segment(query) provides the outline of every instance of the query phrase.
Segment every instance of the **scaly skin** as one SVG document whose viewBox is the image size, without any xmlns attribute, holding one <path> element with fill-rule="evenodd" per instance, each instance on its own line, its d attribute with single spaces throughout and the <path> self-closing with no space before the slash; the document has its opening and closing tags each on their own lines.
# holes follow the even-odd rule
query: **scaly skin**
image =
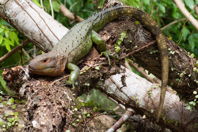
<svg viewBox="0 0 198 132">
<path fill-rule="evenodd" d="M 166 40 L 161 32 L 159 27 L 155 21 L 146 13 L 138 9 L 127 6 L 119 6 L 106 9 L 94 15 L 80 23 L 74 26 L 50 52 L 40 55 L 34 58 L 29 64 L 29 68 L 31 73 L 35 74 L 51 76 L 55 76 L 62 75 L 68 63 L 75 63 L 87 54 L 90 50 L 92 46 L 92 42 L 91 35 L 92 30 L 98 31 L 100 29 L 106 24 L 111 21 L 121 16 L 130 16 L 135 18 L 143 24 L 156 38 L 158 47 L 161 55 L 162 71 L 162 78 L 161 76 L 162 82 L 160 100 L 159 106 L 157 114 L 157 120 L 159 120 L 161 112 L 163 108 L 164 101 L 165 95 L 168 79 L 169 68 L 168 53 L 166 44 Z"/>
</svg>

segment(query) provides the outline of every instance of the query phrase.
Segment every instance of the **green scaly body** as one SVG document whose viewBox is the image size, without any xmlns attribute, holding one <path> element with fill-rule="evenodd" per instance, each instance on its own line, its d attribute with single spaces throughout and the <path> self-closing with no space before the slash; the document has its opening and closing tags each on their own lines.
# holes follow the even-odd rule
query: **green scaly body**
<svg viewBox="0 0 198 132">
<path fill-rule="evenodd" d="M 121 16 L 130 16 L 135 18 L 143 24 L 156 38 L 159 50 L 161 55 L 162 71 L 162 84 L 160 100 L 159 108 L 157 116 L 158 120 L 163 107 L 163 106 L 168 78 L 169 66 L 168 55 L 165 36 L 163 36 L 157 24 L 149 15 L 138 9 L 127 6 L 119 6 L 106 9 L 94 15 L 80 23 L 74 26 L 60 41 L 50 52 L 38 56 L 29 63 L 29 68 L 32 73 L 35 74 L 51 76 L 57 76 L 63 74 L 66 66 L 71 63 L 75 63 L 87 54 L 90 50 L 92 46 L 92 30 L 97 31 L 103 27 L 109 22 Z"/>
</svg>

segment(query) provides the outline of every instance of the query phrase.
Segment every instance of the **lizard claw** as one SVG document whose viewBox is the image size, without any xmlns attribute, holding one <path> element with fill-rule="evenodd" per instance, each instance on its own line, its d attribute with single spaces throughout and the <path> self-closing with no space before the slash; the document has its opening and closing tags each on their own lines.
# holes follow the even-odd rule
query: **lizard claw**
<svg viewBox="0 0 198 132">
<path fill-rule="evenodd" d="M 72 88 L 76 88 L 74 87 L 78 84 L 77 83 L 76 81 L 67 80 L 66 83 L 66 85 L 72 86 Z"/>
<path fill-rule="evenodd" d="M 110 58 L 111 54 L 107 51 L 103 51 L 105 52 L 101 52 L 101 55 L 103 55 L 107 58 L 109 66 L 110 64 L 111 66 L 111 62 Z"/>
</svg>

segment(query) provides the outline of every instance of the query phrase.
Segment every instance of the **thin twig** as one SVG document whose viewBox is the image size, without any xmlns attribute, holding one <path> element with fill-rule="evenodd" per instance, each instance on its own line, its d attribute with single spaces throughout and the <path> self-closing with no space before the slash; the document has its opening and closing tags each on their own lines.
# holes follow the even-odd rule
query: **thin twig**
<svg viewBox="0 0 198 132">
<path fill-rule="evenodd" d="M 56 83 L 59 82 L 64 79 L 69 77 L 69 75 L 65 75 L 53 81 L 50 85 L 52 86 Z"/>
<path fill-rule="evenodd" d="M 42 8 L 44 8 L 43 4 L 43 0 L 40 0 L 41 9 Z"/>
<path fill-rule="evenodd" d="M 9 57 L 19 50 L 23 48 L 23 47 L 31 41 L 28 40 L 26 40 L 22 42 L 22 44 L 16 47 L 6 54 L 0 58 L 0 64 L 2 62 Z"/>
<path fill-rule="evenodd" d="M 65 16 L 71 20 L 74 20 L 80 22 L 84 20 L 84 19 L 79 16 L 77 16 L 68 9 L 62 4 L 60 6 L 60 10 L 63 14 Z"/>
<path fill-rule="evenodd" d="M 122 114 L 122 116 L 111 128 L 106 131 L 107 132 L 114 132 L 122 126 L 122 123 L 123 125 L 125 121 L 133 114 L 134 114 L 134 110 L 130 108 L 128 108 L 126 112 L 125 112 L 123 116 Z"/>
<path fill-rule="evenodd" d="M 27 58 L 27 60 L 30 60 L 31 58 L 29 54 L 28 54 L 24 48 L 22 48 L 23 55 L 24 54 Z"/>
<path fill-rule="evenodd" d="M 52 0 L 49 0 L 49 1 L 51 12 L 52 17 L 54 18 L 54 12 L 53 7 Z"/>
<path fill-rule="evenodd" d="M 180 22 L 188 20 L 186 18 L 183 18 L 173 21 L 170 23 L 161 28 L 161 30 L 164 30 L 173 25 Z"/>
<path fill-rule="evenodd" d="M 198 6 L 197 4 L 194 8 L 195 11 L 198 16 Z"/>
<path fill-rule="evenodd" d="M 174 0 L 177 6 L 186 18 L 191 22 L 194 27 L 198 30 L 198 22 L 189 12 L 185 7 L 185 6 L 182 0 Z"/>
<path fill-rule="evenodd" d="M 121 59 L 123 59 L 138 52 L 146 48 L 147 48 L 155 43 L 157 41 L 152 41 L 148 43 L 146 43 L 142 46 L 134 49 L 134 50 L 131 51 L 133 52 L 130 52 L 127 54 L 121 57 Z"/>
<path fill-rule="evenodd" d="M 33 58 L 36 57 L 36 47 L 37 46 L 33 45 L 33 56 L 32 54 Z"/>
</svg>

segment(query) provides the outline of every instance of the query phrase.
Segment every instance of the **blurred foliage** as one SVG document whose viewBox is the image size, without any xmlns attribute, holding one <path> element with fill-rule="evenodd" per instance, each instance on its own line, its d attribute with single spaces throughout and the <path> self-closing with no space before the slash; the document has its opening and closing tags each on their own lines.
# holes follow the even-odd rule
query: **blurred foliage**
<svg viewBox="0 0 198 132">
<path fill-rule="evenodd" d="M 17 30 L 15 29 L 10 25 L 6 22 L 4 20 L 0 19 L 0 57 L 7 53 L 7 52 L 12 51 L 10 50 L 18 45 L 19 45 L 19 39 Z M 20 53 L 16 53 L 16 54 L 10 57 L 6 60 L 0 63 L 0 91 L 7 92 L 5 93 L 13 95 L 11 91 L 7 88 L 6 84 L 1 75 L 2 73 L 2 69 L 11 65 L 14 65 L 19 63 L 21 56 L 20 58 Z"/>
<path fill-rule="evenodd" d="M 8 24 L 8 23 L 1 19 L 0 22 L 0 56 L 2 56 L 6 53 L 10 51 L 11 51 L 11 49 L 18 45 L 19 45 L 19 41 L 18 32 Z M 2 64 L 0 64 L 0 68 L 2 68 L 3 64 L 4 66 L 6 65 L 15 63 L 19 61 L 18 58 L 19 57 L 15 57 L 11 59 L 13 60 L 11 61 L 4 62 L 5 64 L 0 63 Z"/>
</svg>

